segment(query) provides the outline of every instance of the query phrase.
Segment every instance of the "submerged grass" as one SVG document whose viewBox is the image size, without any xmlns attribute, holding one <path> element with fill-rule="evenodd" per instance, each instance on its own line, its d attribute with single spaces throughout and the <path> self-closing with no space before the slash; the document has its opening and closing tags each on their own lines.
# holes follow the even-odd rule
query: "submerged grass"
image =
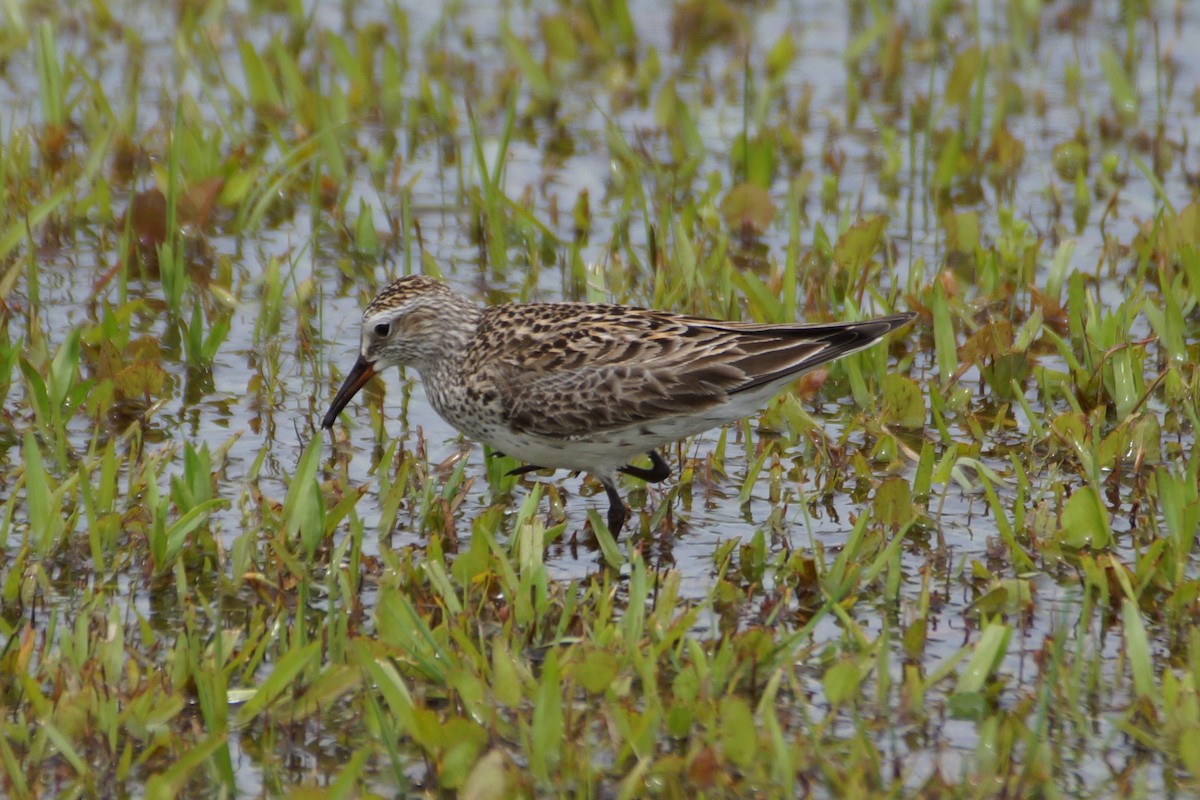
<svg viewBox="0 0 1200 800">
<path fill-rule="evenodd" d="M 692 0 L 668 7 L 556 2 L 498 11 L 479 5 L 356 4 L 334 18 L 320 6 L 233 4 L 167 10 L 139 0 L 114 0 L 81 8 L 10 3 L 0 9 L 0 103 L 19 112 L 0 131 L 0 708 L 0 789 L 10 797 L 279 795 L 1017 797 L 1192 795 L 1200 772 L 1197 388 L 1200 211 L 1186 133 L 1197 117 L 1191 9 L 1020 3 L 995 16 L 973 4 L 849 4 L 837 20 L 808 7 Z M 605 535 L 587 480 L 507 477 L 514 461 L 476 452 L 429 413 L 408 375 L 372 385 L 328 442 L 317 429 L 339 367 L 353 357 L 359 308 L 388 275 L 415 270 L 443 276 L 485 303 L 519 299 L 617 300 L 725 318 L 830 320 L 908 308 L 921 312 L 912 332 L 804 378 L 755 418 L 668 449 L 676 477 L 664 487 L 623 486 L 635 508 L 627 541 Z"/>
</svg>

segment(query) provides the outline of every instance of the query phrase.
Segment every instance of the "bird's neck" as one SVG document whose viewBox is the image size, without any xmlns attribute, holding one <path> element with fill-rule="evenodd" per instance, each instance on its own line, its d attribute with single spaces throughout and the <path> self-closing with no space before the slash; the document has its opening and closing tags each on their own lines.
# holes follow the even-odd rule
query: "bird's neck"
<svg viewBox="0 0 1200 800">
<path fill-rule="evenodd" d="M 456 373 L 460 370 L 470 348 L 479 326 L 482 314 L 481 309 L 463 298 L 460 305 L 445 315 L 445 325 L 439 330 L 435 347 L 428 358 L 424 359 L 416 365 L 423 376 L 432 376 Z"/>
</svg>

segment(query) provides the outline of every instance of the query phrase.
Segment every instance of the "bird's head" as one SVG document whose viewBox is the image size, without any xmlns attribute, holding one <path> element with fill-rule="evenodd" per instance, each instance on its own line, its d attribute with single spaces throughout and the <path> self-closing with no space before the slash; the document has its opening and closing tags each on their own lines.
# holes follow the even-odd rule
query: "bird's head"
<svg viewBox="0 0 1200 800">
<path fill-rule="evenodd" d="M 460 345 L 448 331 L 460 327 L 478 312 L 475 306 L 442 282 L 423 276 L 414 275 L 399 278 L 382 290 L 365 309 L 362 320 L 359 356 L 334 398 L 322 422 L 322 428 L 331 428 L 338 415 L 363 386 L 375 375 L 390 367 L 411 365 L 423 370 L 449 355 Z"/>
</svg>

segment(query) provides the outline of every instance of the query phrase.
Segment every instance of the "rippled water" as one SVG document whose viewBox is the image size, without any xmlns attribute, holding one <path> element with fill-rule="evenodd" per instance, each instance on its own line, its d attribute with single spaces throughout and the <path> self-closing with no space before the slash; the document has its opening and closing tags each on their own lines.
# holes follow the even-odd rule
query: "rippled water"
<svg viewBox="0 0 1200 800">
<path fill-rule="evenodd" d="M 152 447 L 206 442 L 215 451 L 233 438 L 219 492 L 236 502 L 245 473 L 265 449 L 260 488 L 281 498 L 339 377 L 354 362 L 362 300 L 338 268 L 345 250 L 328 224 L 314 232 L 307 212 L 286 217 L 251 238 L 209 237 L 214 259 L 230 259 L 241 298 L 231 332 L 208 376 L 198 376 L 167 352 L 175 390 L 150 421 Z M 943 234 L 932 204 L 924 132 L 908 133 L 907 105 L 918 93 L 939 96 L 949 70 L 915 53 L 898 102 L 864 98 L 855 119 L 846 119 L 846 51 L 870 24 L 831 0 L 748 5 L 756 58 L 785 30 L 794 35 L 799 56 L 782 80 L 793 103 L 810 96 L 812 126 L 804 135 L 805 166 L 818 176 L 806 200 L 810 220 L 835 232 L 840 216 L 822 211 L 817 195 L 825 150 L 845 156 L 839 206 L 842 211 L 886 214 L 897 255 L 895 274 L 901 285 L 913 268 L 930 277 L 945 264 Z M 1076 134 L 1082 109 L 1104 110 L 1110 95 L 1098 62 L 1101 49 L 1125 44 L 1129 29 L 1122 20 L 1123 2 L 1099 3 L 1077 28 L 1044 24 L 1034 40 L 1013 35 L 1004 4 L 980 4 L 980 29 L 947 31 L 947 41 L 1030 47 L 1015 57 L 1011 78 L 1023 88 L 1029 109 L 1008 117 L 1010 131 L 1027 149 L 1010 199 L 985 183 L 975 204 L 988 237 L 997 206 L 1009 204 L 1045 239 L 1039 271 L 1043 278 L 1057 241 L 1075 240 L 1074 268 L 1098 275 L 1101 296 L 1118 303 L 1122 284 L 1111 277 L 1104 236 L 1126 244 L 1160 206 L 1152 187 L 1126 157 L 1138 152 L 1135 143 L 1111 144 L 1129 178 L 1112 209 L 1096 202 L 1079 231 L 1056 206 L 1069 204 L 1073 186 L 1053 172 L 1053 148 Z M 561 211 L 557 236 L 570 241 L 571 209 L 583 191 L 590 199 L 594 225 L 584 260 L 605 270 L 620 193 L 609 189 L 626 176 L 605 143 L 605 125 L 615 124 L 626 136 L 669 158 L 650 107 L 610 108 L 612 76 L 579 74 L 557 110 L 575 147 L 566 158 L 547 158 L 548 127 L 522 133 L 508 148 L 503 190 L 511 198 L 531 193 L 538 218 L 548 222 L 551 203 Z M 421 227 L 423 249 L 460 291 L 493 301 L 528 285 L 523 269 L 484 270 L 456 178 L 436 140 L 409 147 L 406 130 L 387 131 L 366 120 L 354 133 L 365 153 L 387 133 L 401 137 L 399 183 L 411 185 L 412 215 Z M 687 64 L 672 46 L 668 3 L 631 3 L 642 51 L 655 50 L 683 97 L 694 98 L 715 85 L 714 99 L 698 116 L 704 148 L 691 192 L 700 192 L 709 178 L 731 186 L 730 144 L 744 128 L 740 53 L 735 46 L 715 46 Z M 773 510 L 764 472 L 745 507 L 736 500 L 747 464 L 737 430 L 730 430 L 726 477 L 707 489 L 696 483 L 690 508 L 674 508 L 680 534 L 658 546 L 654 556 L 682 572 L 686 597 L 701 598 L 713 582 L 715 547 L 730 538 L 749 539 Z M 464 3 L 443 12 L 437 3 L 403 4 L 412 66 L 403 85 L 388 88 L 405 96 L 418 91 L 424 60 L 437 51 L 472 63 L 484 87 L 508 62 L 498 35 L 505 24 L 519 36 L 533 36 L 544 5 Z M 190 97 L 215 120 L 229 107 L 224 88 L 185 68 L 176 56 L 175 7 L 130 0 L 112 10 L 142 37 L 137 117 L 148 136 L 162 133 L 177 98 Z M 93 316 L 92 283 L 117 257 L 113 236 L 83 236 L 69 246 L 39 254 L 46 335 L 57 344 L 75 319 Z M 1171 141 L 1183 142 L 1199 121 L 1193 95 L 1199 70 L 1200 4 L 1177 3 L 1164 12 L 1157 46 L 1177 68 L 1178 84 L 1160 120 Z M 863 502 L 845 493 L 809 511 L 810 475 L 801 465 L 802 482 L 785 486 L 787 547 L 834 549 L 845 542 Z M 310 279 L 318 292 L 320 331 L 313 358 L 300 354 L 292 312 L 266 341 L 255 333 L 261 312 L 258 282 L 271 259 L 282 261 L 289 293 Z M 387 432 L 397 438 L 423 430 L 429 464 L 442 463 L 468 447 L 429 407 L 415 375 L 387 374 Z M 982 497 L 951 484 L 934 504 L 951 571 L 987 557 L 996 526 Z M 1077 611 L 1080 590 L 1042 575 L 1037 579 L 1038 607 L 1024 640 L 1010 647 L 1003 671 L 1034 677 L 1041 639 Z M 209 42 L 232 66 L 241 37 L 258 47 L 288 33 L 288 20 L 256 3 L 234 3 L 211 24 Z M 64 25 L 57 39 L 114 98 L 123 97 L 132 62 L 125 47 Z M 359 397 L 342 418 L 352 420 L 350 478 L 372 488 L 356 508 L 370 531 L 377 527 L 376 458 L 366 411 Z M 0 103 L 7 127 L 39 122 L 35 65 L 11 62 L 0 77 Z M 968 595 L 947 581 L 940 614 L 931 628 L 929 652 L 951 654 L 966 640 Z M 388 3 L 316 4 L 312 29 L 347 33 L 347 22 L 391 24 Z M 400 193 L 376 189 L 362 169 L 353 178 L 347 212 L 370 207 L 378 228 L 399 211 Z M 555 543 L 547 556 L 554 577 L 574 580 L 597 571 L 597 554 Z M 1156 53 L 1151 31 L 1139 23 L 1132 28 L 1140 58 L 1136 71 L 1145 99 L 1142 115 L 1153 115 Z M 900 181 L 890 195 L 881 188 L 876 163 L 884 154 L 879 119 L 889 119 L 899 132 Z M 559 474 L 552 479 L 566 493 L 567 532 L 583 529 L 588 508 L 604 509 L 604 498 L 580 496 L 584 481 Z M 496 501 L 483 478 L 481 450 L 472 445 L 468 472 L 477 482 L 459 516 L 467 522 Z M 930 549 L 906 546 L 900 615 L 910 612 Z M 369 549 L 424 544 L 402 510 L 398 529 L 366 537 Z M 403 270 L 409 244 L 396 246 L 373 270 L 372 290 Z M 1165 173 L 1164 193 L 1182 208 L 1194 194 L 1185 168 Z M 567 296 L 556 266 L 538 271 L 533 296 L 549 300 Z M 786 225 L 776 224 L 761 238 L 770 259 L 781 264 L 789 245 Z M 944 739 L 969 752 L 976 738 L 974 723 L 946 720 Z M 816 400 L 830 437 L 837 439 L 850 406 Z M 243 531 L 235 503 L 214 520 L 227 549 Z M 685 444 L 684 454 L 702 461 L 718 440 L 715 432 Z M 483 117 L 488 159 L 496 159 L 501 121 Z M 135 594 L 143 614 L 168 627 L 173 613 Z M 918 756 L 954 775 L 954 754 L 913 749 Z M 457 96 L 452 103 L 461 117 L 459 155 L 470 161 L 466 109 Z M 1004 473 L 1009 465 L 1002 441 L 980 458 Z M 931 354 L 921 355 L 914 376 L 919 381 L 937 380 Z M 784 199 L 795 173 L 781 168 L 771 196 Z M 647 303 L 653 287 L 635 283 L 621 301 Z M 919 28 L 929 16 L 928 3 L 913 3 L 907 17 Z M 86 449 L 91 427 L 82 418 L 74 423 L 75 445 Z M 1063 77 L 1078 62 L 1081 66 L 1077 102 Z M 843 635 L 832 620 L 816 628 L 816 641 Z M 647 490 L 647 508 L 658 507 L 671 484 Z M 646 248 L 644 225 L 629 228 L 633 248 Z M 0 458 L 19 461 L 19 445 L 9 441 Z M 155 294 L 154 284 L 130 287 L 131 294 Z M 975 386 L 979 375 L 966 373 L 962 385 Z M 279 372 L 265 375 L 264 364 L 275 362 Z M 528 489 L 518 488 L 513 510 Z M 1134 333 L 1150 333 L 1143 320 Z"/>
</svg>

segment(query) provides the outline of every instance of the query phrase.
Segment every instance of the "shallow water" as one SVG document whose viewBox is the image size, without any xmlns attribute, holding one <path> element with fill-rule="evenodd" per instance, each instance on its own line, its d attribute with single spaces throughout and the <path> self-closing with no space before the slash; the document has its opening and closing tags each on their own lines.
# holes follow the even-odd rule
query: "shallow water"
<svg viewBox="0 0 1200 800">
<path fill-rule="evenodd" d="M 206 238 L 214 260 L 229 258 L 241 296 L 229 336 L 207 377 L 190 372 L 176 350 L 164 360 L 175 387 L 150 421 L 149 447 L 181 447 L 184 441 L 229 449 L 217 491 L 232 503 L 212 521 L 227 552 L 243 532 L 238 502 L 247 469 L 266 451 L 257 489 L 281 499 L 338 380 L 355 358 L 362 296 L 338 271 L 344 248 L 328 224 L 314 232 L 308 213 L 296 213 L 247 239 L 216 232 Z M 811 92 L 811 127 L 802 134 L 807 167 L 818 175 L 806 199 L 810 221 L 836 232 L 842 214 L 885 213 L 897 251 L 890 296 L 916 268 L 930 275 L 944 266 L 944 236 L 932 204 L 924 133 L 915 132 L 897 148 L 900 180 L 891 194 L 881 189 L 876 162 L 883 153 L 876 119 L 889 119 L 908 137 L 903 109 L 912 94 L 939 91 L 949 71 L 942 62 L 914 62 L 903 79 L 904 102 L 864 98 L 854 120 L 846 120 L 846 49 L 864 30 L 839 1 L 797 0 L 750 8 L 756 55 L 786 29 L 794 34 L 799 55 L 782 80 L 793 101 Z M 1105 203 L 1095 203 L 1079 231 L 1070 221 L 1071 184 L 1053 173 L 1053 150 L 1080 127 L 1080 108 L 1091 113 L 1107 103 L 1108 89 L 1098 63 L 1099 49 L 1124 40 L 1123 3 L 1098 3 L 1080 28 L 1039 27 L 1037 44 L 1016 58 L 1011 78 L 1046 108 L 1045 114 L 1014 113 L 1007 124 L 1027 148 L 1009 200 L 984 181 L 978 202 L 956 206 L 991 211 L 1007 203 L 1045 239 L 1038 268 L 1043 281 L 1056 241 L 1075 240 L 1074 269 L 1099 275 L 1099 294 L 1115 306 L 1123 297 L 1122 282 L 1113 277 L 1100 223 Z M 538 217 L 547 222 L 552 201 L 560 211 L 559 238 L 571 239 L 571 209 L 582 191 L 591 199 L 592 231 L 583 259 L 601 272 L 608 264 L 620 197 L 613 185 L 631 179 L 612 156 L 602 133 L 609 122 L 669 159 L 650 107 L 609 108 L 605 75 L 578 74 L 557 112 L 574 142 L 574 153 L 558 160 L 545 157 L 550 130 L 536 127 L 507 150 L 504 191 L 512 199 L 530 191 Z M 483 301 L 518 293 L 529 279 L 518 262 L 502 273 L 483 266 L 452 165 L 446 164 L 436 139 L 411 147 L 400 129 L 401 183 L 411 183 L 411 212 L 420 225 L 423 248 L 457 288 Z M 717 578 L 712 555 L 723 540 L 750 540 L 774 510 L 765 470 L 744 507 L 736 501 L 748 463 L 738 430 L 729 430 L 724 480 L 693 487 L 690 507 L 672 509 L 679 532 L 668 541 L 656 541 L 650 552 L 682 574 L 685 599 L 702 600 Z M 688 64 L 671 44 L 669 4 L 633 3 L 641 51 L 655 50 L 683 97 L 699 96 L 711 82 L 719 88 L 697 118 L 704 149 L 691 191 L 700 192 L 709 176 L 730 186 L 729 145 L 745 126 L 737 49 L 716 45 Z M 971 595 L 955 576 L 977 560 L 986 564 L 998 529 L 982 496 L 952 484 L 935 488 L 934 513 L 947 571 L 937 579 L 941 605 L 930 627 L 929 656 L 949 657 L 969 638 Z M 503 23 L 519 36 L 533 36 L 542 8 L 467 2 L 441 16 L 436 3 L 406 5 L 412 66 L 397 94 L 416 93 L 424 61 L 435 49 L 472 63 L 482 76 L 508 63 L 498 36 Z M 168 124 L 172 100 L 187 95 L 216 119 L 228 101 L 225 90 L 178 65 L 173 10 L 155 2 L 114 3 L 113 15 L 139 32 L 143 47 L 139 121 L 148 135 Z M 387 374 L 386 431 L 412 449 L 413 431 L 422 430 L 429 464 L 439 464 L 468 448 L 473 488 L 458 515 L 465 536 L 475 516 L 499 499 L 487 486 L 480 447 L 467 445 L 428 407 L 416 375 Z M 39 257 L 46 337 L 60 343 L 72 319 L 95 316 L 90 290 L 96 276 L 117 259 L 112 236 L 85 237 Z M 801 482 L 784 481 L 784 534 L 768 536 L 770 550 L 823 548 L 830 558 L 846 542 L 864 503 L 844 493 L 810 510 L 814 475 L 800 463 Z M 1200 6 L 1180 3 L 1163 15 L 1159 44 L 1178 68 L 1179 84 L 1161 118 L 1168 140 L 1183 141 L 1200 120 L 1189 94 L 1200 71 Z M 1010 676 L 1035 675 L 1042 640 L 1070 627 L 1081 600 L 1076 580 L 1058 582 L 1043 573 L 1036 578 L 1037 606 L 999 669 Z M 313 357 L 298 352 L 296 315 L 288 305 L 274 333 L 260 335 L 259 283 L 270 260 L 282 261 L 287 293 L 311 279 L 320 311 Z M 1110 240 L 1126 244 L 1161 205 L 1152 187 L 1126 158 L 1137 150 L 1127 141 L 1112 146 L 1128 179 L 1103 223 Z M 914 786 L 935 769 L 954 777 L 978 740 L 973 722 L 946 719 L 933 746 L 894 742 L 895 756 L 912 760 Z M 370 487 L 356 508 L 369 532 L 378 529 L 377 455 L 361 396 L 340 419 L 350 432 L 350 482 Z M 210 45 L 234 62 L 240 36 L 260 48 L 286 29 L 286 19 L 252 3 L 235 3 L 213 24 Z M 58 40 L 115 98 L 123 94 L 130 60 L 115 42 L 101 46 L 65 27 Z M 0 77 L 0 107 L 13 109 L 8 126 L 39 122 L 34 65 L 13 62 Z M 902 619 L 911 613 L 934 542 L 903 548 L 906 575 L 897 608 L 880 599 L 879 611 Z M 312 28 L 344 33 L 346 19 L 390 25 L 387 3 L 364 1 L 344 10 L 317 4 Z M 399 208 L 399 193 L 379 190 L 363 171 L 353 176 L 345 209 L 357 215 L 360 202 L 373 211 L 377 227 Z M 604 495 L 583 497 L 584 480 L 559 474 L 549 479 L 564 493 L 567 534 L 584 529 L 588 508 L 604 510 Z M 598 570 L 599 554 L 556 542 L 546 556 L 554 579 L 580 580 Z M 837 213 L 823 211 L 817 195 L 826 143 L 845 157 Z M 425 544 L 408 513 L 401 511 L 397 529 L 364 538 L 365 554 Z M 1012 43 L 1008 20 L 999 5 L 977 30 L 950 31 L 947 40 Z M 156 626 L 169 631 L 181 609 L 134 591 L 129 601 Z M 368 293 L 401 272 L 415 245 L 398 244 L 372 269 Z M 1137 25 L 1139 88 L 1148 92 L 1156 76 L 1154 42 L 1145 25 Z M 539 269 L 529 297 L 550 300 L 570 295 L 557 265 Z M 332 742 L 308 742 L 288 767 L 298 775 L 338 756 Z M 854 410 L 848 394 L 837 402 L 814 400 L 834 441 Z M 1194 196 L 1186 166 L 1163 174 L 1163 191 L 1180 209 Z M 775 223 L 759 242 L 772 261 L 781 264 L 789 245 L 786 224 Z M 987 441 L 980 460 L 1006 475 L 1013 441 Z M 711 433 L 685 445 L 686 458 L 701 464 L 712 454 L 718 435 Z M 1086 755 L 1074 765 L 1079 789 L 1109 772 Z M 923 384 L 938 380 L 932 352 L 919 353 L 911 376 Z M 243 790 L 257 793 L 263 784 L 254 758 L 238 766 Z M 366 152 L 387 132 L 373 121 L 357 128 L 354 137 Z M 488 159 L 496 158 L 501 123 L 492 115 L 483 118 Z M 839 640 L 844 631 L 829 618 L 812 633 L 815 643 Z M 1071 100 L 1062 76 L 1078 59 L 1081 103 Z M 647 303 L 653 283 L 634 281 L 620 301 Z M 73 445 L 85 451 L 93 431 L 84 419 L 72 423 Z M 781 168 L 771 194 L 781 206 L 795 173 Z M 646 489 L 646 512 L 659 506 L 673 482 Z M 928 3 L 915 3 L 907 16 L 916 29 L 929 17 Z M 1031 476 L 1037 491 L 1051 492 L 1064 475 Z M 645 250 L 645 226 L 630 225 L 631 248 Z M 1119 551 L 1128 546 L 1126 519 L 1113 518 Z M 20 461 L 16 436 L 0 455 L 9 466 Z M 995 237 L 994 213 L 980 213 L 984 237 Z M 874 634 L 882 628 L 859 608 L 855 621 Z M 469 164 L 469 132 L 462 124 L 459 156 Z M 131 284 L 130 296 L 155 295 L 157 286 Z M 1101 645 L 1107 660 L 1118 657 L 1116 636 Z M 530 488 L 526 483 L 514 491 L 513 514 Z M 696 635 L 717 634 L 717 621 L 706 620 Z M 71 606 L 69 587 L 50 602 Z M 1151 334 L 1144 319 L 1132 328 L 1138 337 Z M 961 385 L 977 386 L 979 374 L 966 372 Z M 812 701 L 820 706 L 821 684 L 814 678 Z M 1067 213 L 1057 210 L 1055 193 L 1066 197 Z M 894 659 L 894 680 L 902 680 L 901 658 Z M 1006 434 L 1017 442 L 1030 433 L 1022 429 Z M 1108 737 L 1101 712 L 1098 739 Z M 466 119 L 461 97 L 453 106 Z M 145 334 L 162 335 L 152 322 Z"/>
</svg>

